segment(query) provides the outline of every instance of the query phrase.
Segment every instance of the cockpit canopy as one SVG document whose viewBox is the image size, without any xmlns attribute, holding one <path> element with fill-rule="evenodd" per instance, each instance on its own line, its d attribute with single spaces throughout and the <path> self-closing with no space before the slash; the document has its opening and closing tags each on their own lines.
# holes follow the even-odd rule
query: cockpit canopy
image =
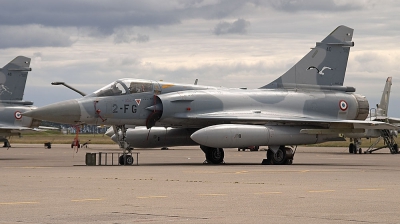
<svg viewBox="0 0 400 224">
<path fill-rule="evenodd" d="M 114 96 L 131 94 L 135 93 L 150 92 L 154 92 L 154 94 L 159 94 L 161 90 L 158 83 L 149 80 L 131 79 L 121 79 L 109 84 L 102 88 L 87 96 L 90 97 L 95 97 Z"/>
</svg>

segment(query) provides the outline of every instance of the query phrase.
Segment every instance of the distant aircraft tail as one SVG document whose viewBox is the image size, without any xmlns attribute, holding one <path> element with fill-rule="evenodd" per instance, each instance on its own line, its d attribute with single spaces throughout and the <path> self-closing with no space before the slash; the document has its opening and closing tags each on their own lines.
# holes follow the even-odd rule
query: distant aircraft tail
<svg viewBox="0 0 400 224">
<path fill-rule="evenodd" d="M 13 60 L 2 68 L 0 70 L 0 102 L 3 103 L 31 104 L 31 102 L 24 102 L 22 101 L 24 93 L 28 72 L 31 71 L 30 64 L 31 59 L 23 56 L 18 56 Z"/>
<path fill-rule="evenodd" d="M 377 112 L 376 112 L 378 116 L 382 116 L 387 117 L 388 115 L 388 110 L 390 94 L 392 82 L 392 77 L 388 77 L 382 94 L 381 100 L 379 104 L 377 104 Z"/>
<path fill-rule="evenodd" d="M 344 80 L 350 49 L 355 44 L 352 41 L 353 29 L 345 26 L 339 26 L 324 39 L 320 42 L 317 42 L 315 47 L 298 62 L 284 74 L 266 86 L 260 87 L 269 89 L 276 88 L 311 88 L 332 89 L 336 89 L 348 91 L 355 91 L 354 88 L 343 87 Z"/>
</svg>

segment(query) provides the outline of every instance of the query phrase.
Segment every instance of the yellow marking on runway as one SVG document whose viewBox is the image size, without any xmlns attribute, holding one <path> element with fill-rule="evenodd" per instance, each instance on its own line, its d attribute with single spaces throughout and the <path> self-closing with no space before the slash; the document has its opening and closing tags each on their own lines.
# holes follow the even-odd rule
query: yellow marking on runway
<svg viewBox="0 0 400 224">
<path fill-rule="evenodd" d="M 316 190 L 314 191 L 307 191 L 310 193 L 322 193 L 331 192 L 335 192 L 335 190 Z"/>
<path fill-rule="evenodd" d="M 216 174 L 219 172 L 211 171 L 182 171 L 185 173 L 189 173 L 204 174 Z"/>
<path fill-rule="evenodd" d="M 96 198 L 98 199 L 95 198 L 93 199 L 74 199 L 70 201 L 73 202 L 78 202 L 93 201 L 102 201 L 105 199 L 101 198 Z"/>
<path fill-rule="evenodd" d="M 248 171 L 239 171 L 235 172 L 235 174 L 239 174 L 248 173 Z"/>
<path fill-rule="evenodd" d="M 199 194 L 199 196 L 226 196 L 226 194 Z"/>
<path fill-rule="evenodd" d="M 280 194 L 283 192 L 258 192 L 253 194 L 257 195 L 271 194 Z"/>
<path fill-rule="evenodd" d="M 356 190 L 363 191 L 377 191 L 386 190 L 382 188 L 372 188 L 370 189 L 358 189 Z"/>
<path fill-rule="evenodd" d="M 135 198 L 141 199 L 154 198 L 166 198 L 169 196 L 139 196 Z"/>
<path fill-rule="evenodd" d="M 28 204 L 39 204 L 39 202 L 0 202 L 0 205 L 13 205 Z"/>
<path fill-rule="evenodd" d="M 255 173 L 269 174 L 280 173 L 306 173 L 311 172 L 315 173 L 330 172 L 338 172 L 335 170 L 331 170 L 327 171 L 321 170 L 253 170 L 250 172 Z"/>
</svg>

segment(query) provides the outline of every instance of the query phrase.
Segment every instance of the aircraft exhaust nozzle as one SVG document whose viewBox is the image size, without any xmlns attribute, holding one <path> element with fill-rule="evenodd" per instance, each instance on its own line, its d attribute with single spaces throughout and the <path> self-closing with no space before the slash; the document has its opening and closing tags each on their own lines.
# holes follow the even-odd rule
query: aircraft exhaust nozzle
<svg viewBox="0 0 400 224">
<path fill-rule="evenodd" d="M 69 100 L 61 102 L 52 104 L 45 106 L 26 112 L 21 115 L 26 116 L 36 119 L 66 124 L 76 124 L 80 120 L 81 114 L 80 106 L 76 100 Z"/>
</svg>

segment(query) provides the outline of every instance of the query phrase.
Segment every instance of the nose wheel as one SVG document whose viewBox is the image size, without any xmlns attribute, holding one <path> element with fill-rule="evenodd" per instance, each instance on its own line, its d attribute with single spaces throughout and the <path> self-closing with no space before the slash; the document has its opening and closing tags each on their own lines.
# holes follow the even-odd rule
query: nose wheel
<svg viewBox="0 0 400 224">
<path fill-rule="evenodd" d="M 122 165 L 133 165 L 134 161 L 134 157 L 133 159 L 132 155 L 123 154 L 125 155 L 121 155 L 119 158 L 119 164 Z"/>
</svg>

